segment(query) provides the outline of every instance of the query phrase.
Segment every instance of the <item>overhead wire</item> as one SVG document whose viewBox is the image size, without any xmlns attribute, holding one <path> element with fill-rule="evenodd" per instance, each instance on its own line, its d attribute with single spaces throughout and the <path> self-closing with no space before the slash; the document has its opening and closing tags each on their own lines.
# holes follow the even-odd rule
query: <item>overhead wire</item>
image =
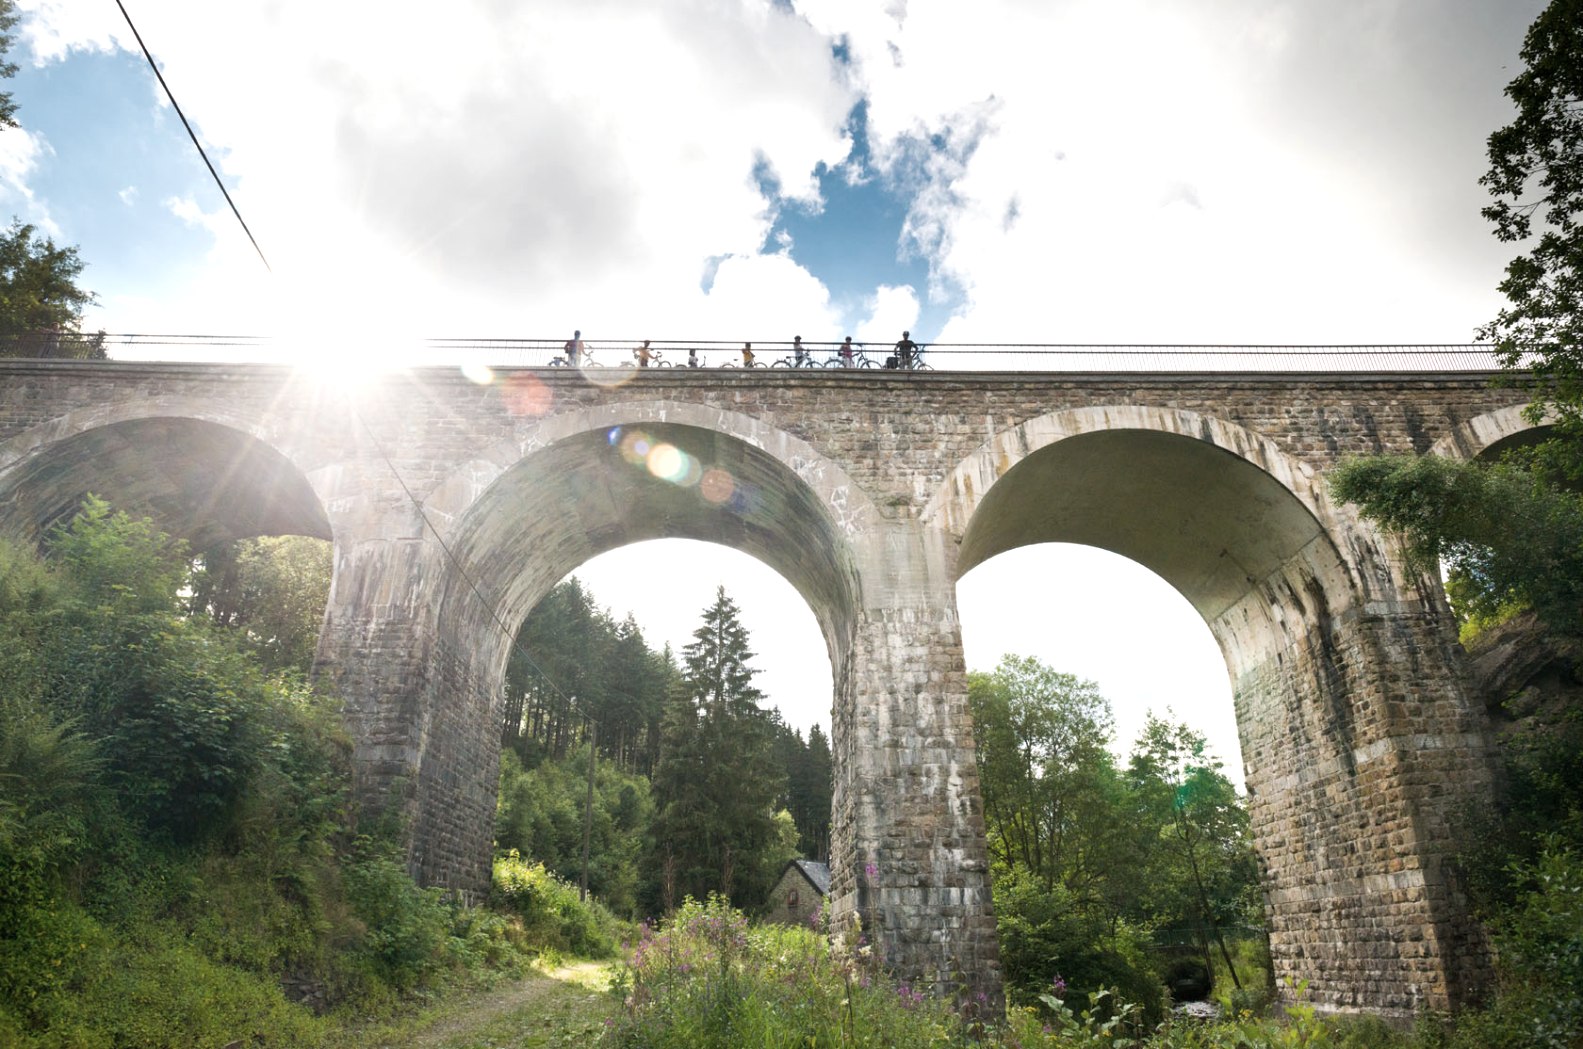
<svg viewBox="0 0 1583 1049">
<path fill-rule="evenodd" d="M 217 186 L 267 270 L 273 273 L 266 257 L 220 177 L 172 92 L 125 6 L 122 0 L 115 0 L 151 68 Z"/>
</svg>

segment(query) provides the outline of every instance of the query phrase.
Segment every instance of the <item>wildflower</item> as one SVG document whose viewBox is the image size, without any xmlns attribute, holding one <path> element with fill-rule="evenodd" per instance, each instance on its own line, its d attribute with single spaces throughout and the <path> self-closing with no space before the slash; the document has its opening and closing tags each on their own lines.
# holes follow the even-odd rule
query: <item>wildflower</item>
<svg viewBox="0 0 1583 1049">
<path fill-rule="evenodd" d="M 872 861 L 865 863 L 864 871 L 867 878 L 871 881 L 877 880 L 878 874 L 878 866 Z"/>
<path fill-rule="evenodd" d="M 1067 984 L 1063 977 L 1058 974 L 1052 979 L 1052 992 L 1058 996 L 1064 993 L 1067 989 Z"/>
</svg>

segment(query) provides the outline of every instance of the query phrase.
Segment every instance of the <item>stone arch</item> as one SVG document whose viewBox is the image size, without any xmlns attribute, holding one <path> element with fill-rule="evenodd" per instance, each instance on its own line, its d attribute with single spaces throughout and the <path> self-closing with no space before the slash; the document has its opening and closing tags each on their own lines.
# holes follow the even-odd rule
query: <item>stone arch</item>
<svg viewBox="0 0 1583 1049">
<path fill-rule="evenodd" d="M 1324 617 L 1339 615 L 1354 603 L 1354 587 L 1373 589 L 1373 576 L 1357 572 L 1340 555 L 1326 527 L 1339 517 L 1314 471 L 1266 437 L 1228 421 L 1184 410 L 1122 405 L 1079 408 L 1039 417 L 997 434 L 955 468 L 924 509 L 924 520 L 938 522 L 959 545 L 956 576 L 999 553 L 1034 542 L 1063 541 L 1102 547 L 1145 565 L 1177 589 L 1201 613 L 1224 652 L 1233 679 Z M 1160 508 L 1172 507 L 1172 526 L 1161 528 Z"/>
<path fill-rule="evenodd" d="M 1473 459 L 1497 454 L 1502 450 L 1536 438 L 1549 430 L 1555 420 L 1552 413 L 1548 413 L 1537 424 L 1526 417 L 1527 406 L 1513 405 L 1477 416 L 1459 425 L 1430 448 L 1429 454 L 1451 458 Z"/>
<path fill-rule="evenodd" d="M 151 516 L 161 528 L 200 547 L 227 540 L 274 534 L 300 534 L 330 541 L 333 531 L 322 500 L 306 473 L 252 420 L 218 410 L 184 411 L 144 401 L 76 410 L 25 432 L 0 445 L 0 531 L 37 542 L 55 523 L 70 516 L 88 493 L 96 494 L 129 513 Z"/>
<path fill-rule="evenodd" d="M 723 434 L 778 460 L 823 503 L 842 534 L 852 536 L 869 528 L 879 515 L 868 495 L 835 463 L 800 438 L 750 415 L 689 401 L 615 401 L 520 422 L 511 437 L 497 442 L 450 473 L 424 499 L 425 508 L 447 534 L 492 484 L 524 459 L 560 441 L 617 426 L 634 427 L 676 425 Z"/>
<path fill-rule="evenodd" d="M 1430 589 L 1403 577 L 1376 533 L 1330 501 L 1316 472 L 1265 437 L 1232 423 L 1186 411 L 1127 405 L 1082 408 L 1046 415 L 997 434 L 953 470 L 924 513 L 958 543 L 956 577 L 997 553 L 1034 542 L 1062 540 L 1103 547 L 1143 563 L 1179 590 L 1204 618 L 1221 647 L 1233 685 L 1255 841 L 1262 865 L 1276 976 L 1309 981 L 1313 999 L 1331 1008 L 1452 1006 L 1475 994 L 1483 973 L 1484 943 L 1447 868 L 1459 802 L 1448 782 L 1475 791 L 1487 780 L 1481 712 L 1467 698 L 1442 609 Z"/>
<path fill-rule="evenodd" d="M 521 459 L 499 471 L 447 523 L 444 577 L 434 596 L 433 673 L 424 713 L 427 742 L 418 764 L 419 803 L 414 814 L 414 863 L 429 881 L 471 888 L 486 871 L 499 751 L 499 689 L 509 657 L 511 634 L 552 585 L 588 559 L 620 546 L 654 538 L 687 538 L 729 545 L 758 558 L 785 577 L 808 602 L 825 637 L 834 670 L 835 701 L 850 690 L 853 637 L 861 605 L 860 577 L 844 506 L 866 507 L 866 496 L 842 504 L 835 493 L 852 492 L 834 465 L 799 451 L 807 446 L 754 423 L 758 440 L 695 424 L 692 413 L 653 409 L 644 412 L 598 410 L 528 428 Z M 650 470 L 645 453 L 672 457 L 680 468 Z M 435 489 L 450 498 L 460 494 L 458 474 Z M 487 461 L 498 465 L 499 447 Z"/>
</svg>

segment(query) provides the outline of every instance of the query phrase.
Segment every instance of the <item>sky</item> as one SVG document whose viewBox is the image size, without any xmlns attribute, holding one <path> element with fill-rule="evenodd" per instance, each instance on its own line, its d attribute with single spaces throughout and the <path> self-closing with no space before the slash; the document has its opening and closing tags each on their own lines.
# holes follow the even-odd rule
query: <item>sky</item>
<svg viewBox="0 0 1583 1049">
<path fill-rule="evenodd" d="M 330 3 L 319 0 L 124 0 L 268 262 L 248 242 L 163 96 L 116 5 L 108 0 L 19 0 L 12 88 L 23 127 L 0 132 L 0 207 L 82 253 L 85 285 L 100 296 L 85 324 L 114 333 L 331 336 L 351 365 L 373 367 L 392 343 L 416 337 L 635 338 L 894 342 L 903 328 L 924 342 L 1366 344 L 1467 342 L 1501 303 L 1495 289 L 1509 255 L 1480 216 L 1485 138 L 1513 112 L 1503 93 L 1538 0 L 976 0 L 575 0 Z M 1006 555 L 971 572 L 959 589 L 970 663 L 987 670 L 1019 624 L 993 618 L 1024 579 L 1038 580 L 1031 598 L 1131 591 L 1137 574 L 1096 555 L 1044 549 Z M 1055 628 L 1018 642 L 1065 670 L 1105 648 L 1117 666 L 1081 671 L 1115 693 L 1141 661 L 1183 667 L 1159 635 L 1124 617 L 1066 654 L 1049 646 Z M 682 548 L 635 558 L 594 592 L 619 612 L 653 597 L 655 565 L 695 556 Z M 1144 690 L 1155 707 L 1229 708 L 1224 685 L 1175 670 Z M 692 575 L 736 579 L 729 554 L 711 553 Z M 644 624 L 691 620 L 708 597 Z M 1170 590 L 1130 602 L 1169 607 Z"/>
</svg>

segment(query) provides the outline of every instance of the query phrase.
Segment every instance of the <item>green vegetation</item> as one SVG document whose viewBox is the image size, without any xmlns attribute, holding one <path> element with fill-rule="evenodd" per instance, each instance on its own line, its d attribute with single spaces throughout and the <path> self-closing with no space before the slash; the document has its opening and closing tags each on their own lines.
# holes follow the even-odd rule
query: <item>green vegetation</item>
<svg viewBox="0 0 1583 1049">
<path fill-rule="evenodd" d="M 1008 997 L 1014 1004 L 1033 1005 L 1057 982 L 1078 998 L 1109 988 L 1137 1008 L 1137 1020 L 1151 1026 L 1162 1019 L 1168 1000 L 1166 979 L 1207 985 L 1217 969 L 1250 1000 L 1267 993 L 1266 965 L 1246 962 L 1262 952 L 1261 908 L 1245 810 L 1200 735 L 1151 715 L 1124 769 L 1110 753 L 1112 713 L 1095 686 L 1022 657 L 1008 656 L 993 674 L 971 673 L 969 687 L 994 878 L 994 897 Z"/>
<path fill-rule="evenodd" d="M 800 855 L 821 859 L 828 856 L 832 762 L 828 740 L 817 725 L 804 737 L 762 706 L 763 696 L 753 685 L 752 647 L 732 601 L 721 589 L 678 662 L 671 651 L 650 651 L 632 618 L 617 624 L 573 578 L 553 589 L 523 623 L 507 673 L 502 734 L 504 747 L 496 825 L 497 846 L 529 856 L 566 881 L 581 881 L 590 719 L 598 721 L 587 887 L 617 914 L 632 918 L 670 912 L 685 897 L 723 891 L 748 912 L 759 910 L 785 861 Z"/>
<path fill-rule="evenodd" d="M 73 521 L 49 536 L 47 558 L 0 543 L 0 1044 L 23 1046 L 314 1046 L 338 1042 L 347 1022 L 435 991 L 521 973 L 542 950 L 608 952 L 616 933 L 563 886 L 540 876 L 537 897 L 508 893 L 502 913 L 462 907 L 412 883 L 396 844 L 358 833 L 348 790 L 349 750 L 334 702 L 304 687 L 296 669 L 268 672 L 260 633 L 193 611 L 193 568 L 183 547 L 151 527 L 91 499 Z"/>
</svg>

